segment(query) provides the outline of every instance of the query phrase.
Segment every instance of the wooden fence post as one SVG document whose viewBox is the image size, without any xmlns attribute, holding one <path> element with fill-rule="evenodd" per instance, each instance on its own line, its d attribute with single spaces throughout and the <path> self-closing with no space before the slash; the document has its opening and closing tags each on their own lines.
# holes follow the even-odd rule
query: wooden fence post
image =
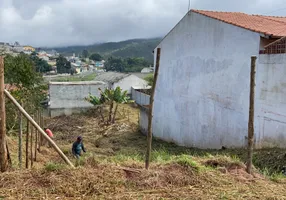
<svg viewBox="0 0 286 200">
<path fill-rule="evenodd" d="M 0 166 L 1 172 L 3 172 L 7 171 L 8 167 L 8 162 L 7 158 L 8 158 L 6 143 L 6 121 L 5 104 L 5 100 L 4 91 L 5 87 L 4 82 L 4 60 L 3 56 L 0 56 Z"/>
<path fill-rule="evenodd" d="M 30 126 L 29 128 L 30 123 L 29 125 L 29 120 L 27 120 L 27 124 L 26 135 L 26 164 L 25 162 L 26 166 L 27 170 L 28 169 L 29 159 L 29 130 Z"/>
<path fill-rule="evenodd" d="M 30 144 L 30 154 L 31 152 L 30 157 L 31 155 L 30 159 L 31 165 L 31 169 L 33 166 L 33 140 L 34 128 L 35 127 L 31 126 L 31 130 L 30 137 L 31 137 L 30 141 L 31 139 Z M 34 116 L 30 116 L 33 118 L 34 118 Z"/>
<path fill-rule="evenodd" d="M 22 133 L 23 135 L 22 128 L 22 115 L 20 111 L 19 112 L 18 116 L 19 118 L 19 136 L 18 134 L 19 140 L 19 147 L 18 151 L 19 165 L 20 170 L 22 167 Z"/>
<path fill-rule="evenodd" d="M 252 56 L 251 59 L 251 63 L 250 82 L 250 94 L 249 109 L 249 113 L 248 132 L 248 154 L 247 171 L 250 175 L 252 172 L 252 162 L 253 152 L 254 134 L 254 109 L 255 91 L 255 81 L 256 65 L 256 61 L 257 57 L 256 56 Z"/>
<path fill-rule="evenodd" d="M 27 119 L 30 124 L 31 122 L 31 124 L 34 128 L 38 129 L 39 133 L 43 136 L 43 138 L 49 142 L 49 143 L 57 152 L 64 161 L 73 168 L 74 168 L 74 166 L 68 158 L 61 150 L 56 144 L 45 132 L 34 120 L 21 106 L 13 96 L 6 90 L 4 90 L 5 94 L 12 102 L 21 112 Z"/>
<path fill-rule="evenodd" d="M 160 64 L 161 48 L 157 48 L 156 62 L 154 78 L 154 82 L 152 87 L 152 91 L 150 97 L 149 115 L 148 118 L 148 126 L 147 143 L 147 148 L 145 164 L 145 168 L 148 169 L 150 164 L 151 155 L 152 145 L 152 125 L 153 111 L 153 107 L 154 97 L 157 80 L 159 69 Z"/>
<path fill-rule="evenodd" d="M 36 130 L 35 135 L 35 144 L 34 157 L 34 161 L 37 161 L 37 155 L 38 141 L 38 131 L 36 128 L 35 132 Z M 36 122 L 39 123 L 39 113 L 37 109 L 36 113 L 35 117 L 36 115 Z"/>
</svg>

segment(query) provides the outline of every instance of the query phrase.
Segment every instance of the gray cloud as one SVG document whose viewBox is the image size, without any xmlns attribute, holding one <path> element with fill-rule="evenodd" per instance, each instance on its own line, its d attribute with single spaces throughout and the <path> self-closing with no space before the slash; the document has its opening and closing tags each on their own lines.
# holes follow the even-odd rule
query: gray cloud
<svg viewBox="0 0 286 200">
<path fill-rule="evenodd" d="M 187 10 L 188 4 L 188 0 L 0 0 L 0 41 L 4 41 L 11 42 L 18 41 L 23 44 L 28 44 L 36 46 L 61 46 L 68 45 L 89 44 L 106 41 L 116 41 L 134 38 L 145 38 L 163 36 L 183 17 Z M 256 14 L 285 15 L 286 8 L 283 7 L 283 0 L 254 0 L 250 1 L 244 0 L 237 1 L 225 0 L 192 0 L 191 8 L 198 9 L 224 11 L 236 11 Z"/>
</svg>

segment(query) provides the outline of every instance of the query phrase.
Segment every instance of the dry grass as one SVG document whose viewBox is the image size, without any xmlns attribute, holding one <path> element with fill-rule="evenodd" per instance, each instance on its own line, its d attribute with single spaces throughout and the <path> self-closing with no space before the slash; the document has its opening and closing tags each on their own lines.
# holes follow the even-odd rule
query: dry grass
<svg viewBox="0 0 286 200">
<path fill-rule="evenodd" d="M 92 112 L 88 115 L 75 115 L 67 117 L 60 117 L 49 120 L 49 126 L 54 132 L 56 142 L 71 159 L 75 162 L 70 153 L 71 144 L 79 134 L 83 136 L 85 145 L 88 151 L 79 162 L 80 167 L 69 169 L 52 149 L 44 147 L 38 157 L 33 169 L 18 171 L 11 171 L 0 175 L 0 198 L 9 199 L 147 199 L 252 199 L 286 199 L 286 181 L 278 176 L 274 179 L 261 175 L 258 167 L 255 174 L 249 176 L 245 171 L 245 166 L 242 162 L 245 158 L 245 150 L 204 151 L 196 149 L 188 149 L 154 139 L 153 145 L 152 162 L 150 170 L 146 171 L 144 167 L 144 157 L 146 146 L 146 138 L 137 131 L 138 110 L 128 106 L 123 106 L 120 110 L 116 124 L 110 127 L 103 127 L 98 124 L 98 120 Z M 260 163 L 262 169 L 275 166 L 268 171 L 273 171 L 280 166 L 283 161 L 277 159 L 278 155 L 283 155 L 283 150 L 277 149 L 273 150 L 263 150 L 261 154 L 255 153 L 255 163 Z M 17 152 L 17 143 L 12 137 L 9 141 L 13 158 L 16 160 Z M 262 161 L 269 160 L 262 165 Z M 272 157 L 264 157 L 270 154 Z"/>
</svg>

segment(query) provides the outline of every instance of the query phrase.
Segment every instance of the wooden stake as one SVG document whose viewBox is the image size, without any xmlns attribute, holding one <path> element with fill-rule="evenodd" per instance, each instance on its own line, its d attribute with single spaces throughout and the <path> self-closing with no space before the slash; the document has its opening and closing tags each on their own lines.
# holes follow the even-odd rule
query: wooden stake
<svg viewBox="0 0 286 200">
<path fill-rule="evenodd" d="M 36 128 L 35 137 L 35 144 L 34 157 L 34 161 L 37 161 L 37 155 L 38 141 L 38 131 Z M 36 111 L 36 122 L 39 123 L 39 113 L 40 112 Z"/>
<path fill-rule="evenodd" d="M 31 165 L 31 169 L 33 166 L 33 140 L 34 128 L 35 127 L 31 126 L 31 134 L 30 135 L 31 139 L 30 144 L 30 157 L 31 155 L 30 159 Z M 33 119 L 33 116 L 32 117 Z"/>
<path fill-rule="evenodd" d="M 26 166 L 26 169 L 28 169 L 29 159 L 29 127 L 30 129 L 29 124 L 29 120 L 27 120 L 27 124 L 26 135 L 26 164 L 25 162 Z"/>
<path fill-rule="evenodd" d="M 39 112 L 39 116 L 38 120 L 40 120 L 38 122 L 40 127 L 43 128 L 42 123 L 42 113 L 40 108 Z M 38 138 L 39 142 L 38 140 L 39 147 L 37 148 L 39 148 L 39 152 L 41 152 L 42 141 L 42 137 L 40 133 L 39 134 L 39 140 Z"/>
<path fill-rule="evenodd" d="M 150 164 L 151 153 L 152 147 L 152 125 L 153 111 L 153 107 L 154 97 L 157 80 L 158 75 L 159 71 L 160 61 L 161 52 L 161 48 L 157 48 L 156 62 L 153 87 L 152 86 L 152 91 L 150 97 L 150 103 L 148 121 L 148 126 L 147 143 L 147 148 L 145 164 L 145 168 L 148 169 Z"/>
<path fill-rule="evenodd" d="M 19 167 L 21 170 L 22 166 L 22 115 L 20 111 L 19 112 L 18 116 L 19 118 L 19 133 L 18 137 L 19 137 L 18 139 L 19 141 L 18 140 L 19 144 L 18 155 L 19 163 Z"/>
<path fill-rule="evenodd" d="M 6 121 L 5 104 L 4 87 L 5 89 L 4 80 L 4 59 L 1 55 L 0 58 L 0 168 L 1 172 L 3 172 L 7 171 L 8 167 L 7 153 L 6 142 Z"/>
<path fill-rule="evenodd" d="M 9 165 L 12 166 L 12 162 L 9 150 L 8 145 L 7 139 L 6 142 L 7 156 Z"/>
<path fill-rule="evenodd" d="M 252 56 L 251 59 L 251 63 L 250 82 L 250 93 L 249 112 L 248 133 L 248 154 L 247 171 L 250 175 L 252 172 L 252 162 L 253 152 L 254 134 L 254 109 L 255 91 L 255 81 L 256 65 L 256 61 L 257 57 L 256 56 Z"/>
<path fill-rule="evenodd" d="M 21 106 L 11 94 L 6 90 L 4 90 L 5 95 L 9 98 L 12 102 L 21 112 L 27 119 L 39 132 L 50 144 L 57 152 L 65 162 L 69 165 L 74 168 L 74 166 L 71 162 L 67 157 L 60 149 L 55 143 L 45 132 L 31 117 Z"/>
</svg>

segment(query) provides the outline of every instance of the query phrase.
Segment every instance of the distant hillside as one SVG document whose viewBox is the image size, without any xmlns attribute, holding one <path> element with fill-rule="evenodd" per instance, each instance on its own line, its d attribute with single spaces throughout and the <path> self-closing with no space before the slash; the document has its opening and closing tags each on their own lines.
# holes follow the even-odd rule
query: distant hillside
<svg viewBox="0 0 286 200">
<path fill-rule="evenodd" d="M 83 53 L 81 52 L 85 49 L 89 51 L 89 53 L 98 53 L 106 57 L 108 57 L 112 55 L 124 58 L 129 57 L 144 57 L 147 61 L 152 62 L 153 62 L 153 56 L 152 52 L 154 49 L 159 43 L 161 39 L 162 38 L 154 38 L 152 39 L 136 39 L 118 42 L 111 42 L 86 46 L 74 46 L 58 48 L 54 48 L 56 51 L 62 54 L 67 55 L 71 55 L 74 53 L 77 55 Z"/>
</svg>

